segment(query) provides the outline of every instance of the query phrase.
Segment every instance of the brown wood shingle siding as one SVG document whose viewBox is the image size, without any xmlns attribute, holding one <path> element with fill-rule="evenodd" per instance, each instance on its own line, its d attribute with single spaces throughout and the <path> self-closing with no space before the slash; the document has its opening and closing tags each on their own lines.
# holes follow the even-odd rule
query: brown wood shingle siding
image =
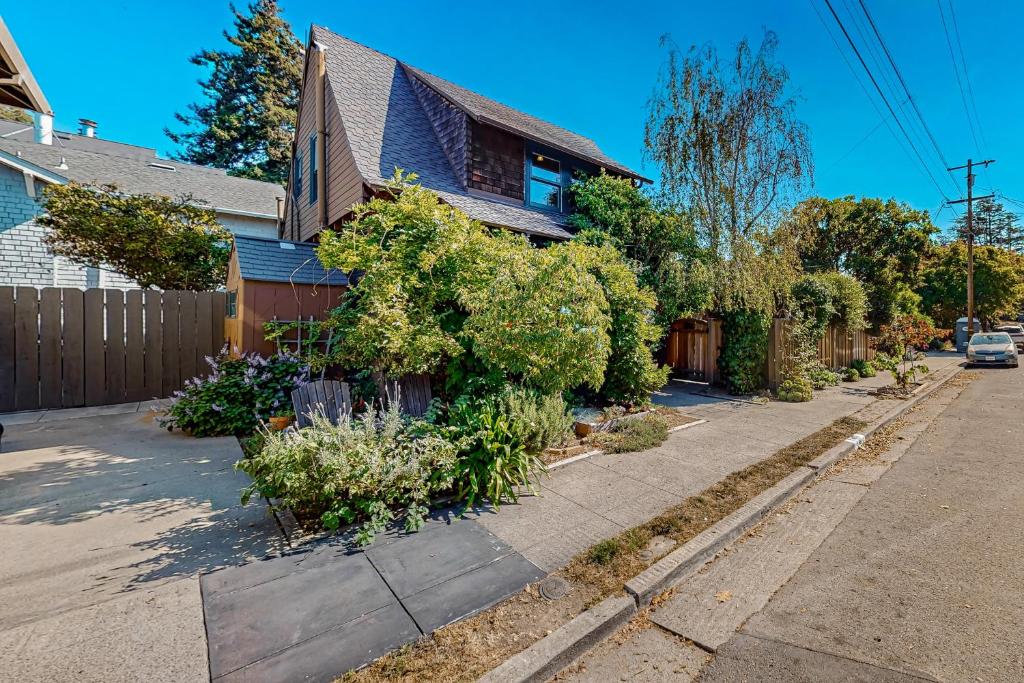
<svg viewBox="0 0 1024 683">
<path fill-rule="evenodd" d="M 409 81 L 436 134 L 441 145 L 455 173 L 457 179 L 463 187 L 467 187 L 467 158 L 466 149 L 468 117 L 464 112 L 447 101 L 431 88 L 423 83 L 414 76 L 410 76 Z"/>
<path fill-rule="evenodd" d="M 467 185 L 471 188 L 496 194 L 520 201 L 524 200 L 524 188 L 525 144 L 523 138 L 490 126 L 471 121 L 467 127 L 468 147 L 471 151 L 469 156 Z"/>
<path fill-rule="evenodd" d="M 301 194 L 295 196 L 292 189 L 294 179 L 290 177 L 287 198 L 283 238 L 300 241 L 311 240 L 319 231 L 318 204 L 309 202 L 310 168 L 309 138 L 316 133 L 316 60 L 311 58 L 307 60 L 298 115 L 295 150 L 302 160 L 303 181 Z M 327 85 L 325 123 L 327 134 L 326 165 L 327 181 L 328 223 L 332 224 L 347 214 L 352 204 L 363 201 L 363 184 L 354 161 L 329 81 Z"/>
<path fill-rule="evenodd" d="M 353 204 L 365 201 L 363 180 L 355 163 L 345 129 L 338 110 L 337 102 L 329 80 L 326 90 L 327 109 L 326 114 L 326 124 L 328 140 L 327 151 L 327 165 L 328 223 L 332 225 L 348 215 Z"/>
</svg>

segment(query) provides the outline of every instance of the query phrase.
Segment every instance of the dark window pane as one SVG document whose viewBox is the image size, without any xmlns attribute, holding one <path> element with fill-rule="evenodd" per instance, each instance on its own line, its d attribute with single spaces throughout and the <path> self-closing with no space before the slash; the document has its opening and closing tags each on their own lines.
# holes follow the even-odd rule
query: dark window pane
<svg viewBox="0 0 1024 683">
<path fill-rule="evenodd" d="M 530 203 L 538 206 L 551 207 L 556 209 L 560 207 L 560 196 L 561 190 L 559 186 L 547 183 L 537 180 L 531 180 L 530 185 Z"/>
<path fill-rule="evenodd" d="M 561 184 L 561 178 L 560 165 L 558 161 L 535 153 L 532 156 L 532 177 Z"/>
</svg>

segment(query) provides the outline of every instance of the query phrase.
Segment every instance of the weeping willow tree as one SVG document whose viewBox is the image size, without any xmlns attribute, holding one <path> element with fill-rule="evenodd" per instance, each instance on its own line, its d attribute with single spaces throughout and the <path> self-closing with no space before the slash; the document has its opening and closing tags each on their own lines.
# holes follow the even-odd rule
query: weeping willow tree
<svg viewBox="0 0 1024 683">
<path fill-rule="evenodd" d="M 645 139 L 646 153 L 659 167 L 663 192 L 692 216 L 702 246 L 717 259 L 716 305 L 722 309 L 758 309 L 772 314 L 778 292 L 783 292 L 798 270 L 793 241 L 778 230 L 781 216 L 811 178 L 812 167 L 808 128 L 796 116 L 796 97 L 789 93 L 789 73 L 776 59 L 779 38 L 769 30 L 755 52 L 746 39 L 740 41 L 732 58 L 723 61 L 713 45 L 694 46 L 684 53 L 666 36 L 661 43 L 668 48 L 667 60 L 648 105 Z"/>
</svg>

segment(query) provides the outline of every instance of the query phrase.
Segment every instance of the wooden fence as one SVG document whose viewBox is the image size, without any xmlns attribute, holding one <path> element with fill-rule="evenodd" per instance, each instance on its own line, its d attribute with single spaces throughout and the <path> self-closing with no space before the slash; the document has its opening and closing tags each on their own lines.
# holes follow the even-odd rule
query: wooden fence
<svg viewBox="0 0 1024 683">
<path fill-rule="evenodd" d="M 818 360 L 824 365 L 832 369 L 847 367 L 856 359 L 871 360 L 875 355 L 874 345 L 866 330 L 850 331 L 845 328 L 833 325 L 829 327 L 818 345 Z M 770 331 L 766 367 L 766 381 L 769 389 L 776 390 L 781 382 L 786 368 L 788 358 L 793 352 L 792 341 L 787 331 L 792 321 L 776 318 Z"/>
<path fill-rule="evenodd" d="M 665 356 L 666 363 L 672 367 L 675 373 L 689 379 L 716 384 L 720 379 L 717 361 L 722 347 L 722 320 L 713 318 L 702 319 L 682 319 L 673 324 L 666 343 Z"/>
<path fill-rule="evenodd" d="M 184 381 L 208 370 L 203 357 L 216 354 L 224 344 L 225 294 L 213 292 L 53 288 L 0 287 L 0 412 L 102 405 L 167 397 L 183 386 Z"/>
</svg>

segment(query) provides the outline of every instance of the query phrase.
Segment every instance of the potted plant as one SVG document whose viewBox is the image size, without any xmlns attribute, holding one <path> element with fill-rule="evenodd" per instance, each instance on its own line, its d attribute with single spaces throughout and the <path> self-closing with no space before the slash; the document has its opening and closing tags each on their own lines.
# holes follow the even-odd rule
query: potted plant
<svg viewBox="0 0 1024 683">
<path fill-rule="evenodd" d="M 282 410 L 269 418 L 269 427 L 271 431 L 283 431 L 294 421 L 295 415 L 293 410 L 288 409 L 286 410 Z"/>
</svg>

